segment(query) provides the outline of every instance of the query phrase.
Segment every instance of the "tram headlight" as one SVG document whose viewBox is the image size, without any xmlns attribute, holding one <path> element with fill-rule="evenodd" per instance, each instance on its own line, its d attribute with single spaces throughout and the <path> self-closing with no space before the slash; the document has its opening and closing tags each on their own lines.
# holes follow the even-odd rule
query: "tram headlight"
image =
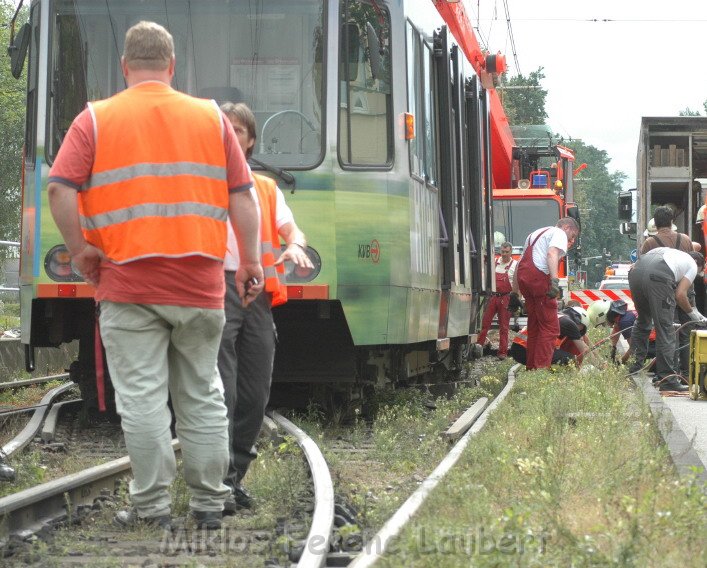
<svg viewBox="0 0 707 568">
<path fill-rule="evenodd" d="M 307 246 L 304 251 L 314 266 L 313 268 L 297 266 L 289 260 L 284 263 L 285 268 L 286 282 L 289 284 L 304 283 L 312 281 L 317 277 L 321 270 L 321 258 L 315 249 Z M 286 245 L 282 245 L 280 249 L 284 252 Z"/>
<path fill-rule="evenodd" d="M 78 272 L 72 264 L 70 255 L 65 245 L 61 244 L 55 246 L 50 249 L 45 258 L 44 265 L 45 271 L 51 279 L 60 282 L 79 282 L 83 280 L 82 276 Z"/>
</svg>

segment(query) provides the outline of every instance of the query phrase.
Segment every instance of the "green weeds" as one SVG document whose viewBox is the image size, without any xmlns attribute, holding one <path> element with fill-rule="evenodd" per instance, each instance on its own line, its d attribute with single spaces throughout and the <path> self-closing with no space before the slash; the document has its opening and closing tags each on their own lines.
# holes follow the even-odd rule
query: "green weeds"
<svg viewBox="0 0 707 568">
<path fill-rule="evenodd" d="M 438 567 L 467 565 L 486 566 L 706 566 L 707 548 L 696 544 L 707 532 L 707 492 L 694 481 L 678 480 L 662 441 L 640 397 L 619 370 L 609 369 L 578 373 L 574 368 L 519 373 L 515 388 L 490 419 L 485 429 L 472 441 L 459 463 L 432 497 L 417 520 L 403 534 L 383 566 L 408 565 Z"/>
</svg>

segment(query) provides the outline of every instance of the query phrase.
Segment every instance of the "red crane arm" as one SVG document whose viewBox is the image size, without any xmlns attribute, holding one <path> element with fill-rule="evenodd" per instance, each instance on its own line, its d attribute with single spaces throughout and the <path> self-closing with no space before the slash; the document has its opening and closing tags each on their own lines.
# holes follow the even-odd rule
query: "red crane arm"
<svg viewBox="0 0 707 568">
<path fill-rule="evenodd" d="M 475 35 L 473 28 L 464 8 L 464 4 L 460 2 L 449 2 L 445 0 L 431 0 L 444 20 L 458 44 L 474 67 L 475 71 L 487 88 L 490 104 L 491 146 L 493 159 L 492 164 L 493 175 L 492 188 L 511 188 L 512 154 L 515 141 L 511 132 L 509 122 L 501 103 L 497 91 L 484 80 L 490 75 L 486 67 L 487 56 L 481 49 Z M 505 62 L 502 68 L 495 71 L 502 72 L 505 68 Z"/>
</svg>

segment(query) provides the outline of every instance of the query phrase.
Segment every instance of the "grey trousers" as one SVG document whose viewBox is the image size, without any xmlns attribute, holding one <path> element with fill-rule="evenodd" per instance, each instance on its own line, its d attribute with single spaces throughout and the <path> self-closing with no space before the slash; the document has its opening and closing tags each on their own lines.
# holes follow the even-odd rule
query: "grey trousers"
<svg viewBox="0 0 707 568">
<path fill-rule="evenodd" d="M 101 305 L 100 328 L 112 381 L 116 391 L 116 407 L 119 414 L 133 473 L 129 488 L 132 502 L 141 518 L 170 514 L 171 501 L 168 489 L 176 474 L 176 460 L 171 444 L 171 414 L 167 405 L 169 391 L 176 418 L 176 430 L 181 446 L 185 481 L 191 493 L 190 508 L 196 511 L 221 511 L 229 491 L 223 482 L 228 460 L 228 442 L 226 409 L 216 366 L 216 358 L 224 317 L 222 310 L 172 306 L 117 303 L 103 301 Z"/>
<path fill-rule="evenodd" d="M 633 327 L 631 342 L 638 363 L 644 363 L 648 348 L 648 337 L 653 326 L 656 330 L 656 375 L 661 378 L 675 373 L 676 345 L 676 336 L 673 326 L 676 307 L 675 292 L 676 284 L 674 274 L 660 256 L 644 254 L 629 273 L 629 283 L 635 307 L 638 315 Z"/>
<path fill-rule="evenodd" d="M 247 308 L 243 308 L 235 287 L 235 272 L 225 271 L 226 285 L 226 297 L 225 306 L 226 320 L 218 354 L 218 368 L 222 380 L 229 421 L 229 465 L 225 483 L 234 488 L 245 475 L 250 464 L 258 455 L 254 446 L 263 422 L 265 408 L 269 398 L 276 341 L 276 333 L 268 295 L 263 291 Z"/>
<path fill-rule="evenodd" d="M 678 332 L 678 347 L 676 351 L 674 364 L 676 369 L 687 372 L 689 369 L 689 339 L 693 326 L 685 326 Z M 682 325 L 692 320 L 679 306 L 676 310 L 676 322 Z M 695 307 L 696 303 L 694 286 L 691 286 L 687 293 L 688 299 L 691 306 Z"/>
</svg>

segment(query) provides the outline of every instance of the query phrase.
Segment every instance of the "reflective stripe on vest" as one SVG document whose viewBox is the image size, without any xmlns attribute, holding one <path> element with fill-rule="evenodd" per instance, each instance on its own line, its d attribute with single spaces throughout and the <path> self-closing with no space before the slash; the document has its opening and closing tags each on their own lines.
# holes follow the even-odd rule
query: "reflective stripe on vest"
<svg viewBox="0 0 707 568">
<path fill-rule="evenodd" d="M 527 338 L 528 340 L 527 331 L 527 327 L 524 327 L 517 333 L 513 340 L 513 342 L 527 349 Z M 557 338 L 555 341 L 555 348 L 559 348 L 563 342 L 565 338 Z"/>
<path fill-rule="evenodd" d="M 287 300 L 287 289 L 285 279 L 284 263 L 277 266 L 273 265 L 280 256 L 281 252 L 280 240 L 276 222 L 277 191 L 275 182 L 270 178 L 253 173 L 261 214 L 261 220 L 260 224 L 261 232 L 261 259 L 265 280 L 265 291 L 270 294 L 271 306 L 283 305 Z"/>
<path fill-rule="evenodd" d="M 138 84 L 108 99 L 89 104 L 94 123 L 95 154 L 91 177 L 80 195 L 79 209 L 82 229 L 87 240 L 102 250 L 111 261 L 120 264 L 151 257 L 183 257 L 197 255 L 222 261 L 226 248 L 226 228 L 229 201 L 222 117 L 214 102 L 194 98 L 174 90 L 162 83 L 152 81 Z"/>
</svg>

